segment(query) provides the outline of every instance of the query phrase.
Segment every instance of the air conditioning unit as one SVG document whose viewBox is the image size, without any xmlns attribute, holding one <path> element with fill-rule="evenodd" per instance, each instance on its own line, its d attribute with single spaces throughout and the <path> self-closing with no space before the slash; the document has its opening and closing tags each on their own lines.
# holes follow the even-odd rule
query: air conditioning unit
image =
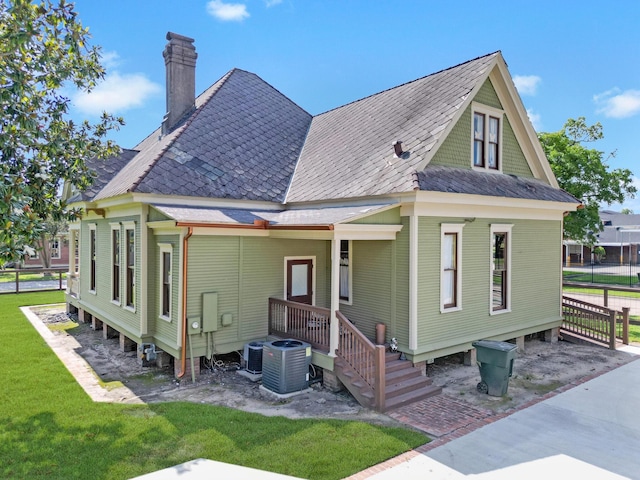
<svg viewBox="0 0 640 480">
<path fill-rule="evenodd" d="M 290 393 L 306 389 L 309 385 L 309 368 L 311 361 L 311 344 L 292 339 L 267 342 L 263 346 L 262 371 L 262 382 L 264 387 L 276 393 L 283 394 Z"/>
<path fill-rule="evenodd" d="M 243 357 L 247 371 L 254 374 L 258 374 L 262 373 L 262 364 L 263 348 L 264 342 L 260 341 L 254 341 L 244 345 L 244 353 Z"/>
</svg>

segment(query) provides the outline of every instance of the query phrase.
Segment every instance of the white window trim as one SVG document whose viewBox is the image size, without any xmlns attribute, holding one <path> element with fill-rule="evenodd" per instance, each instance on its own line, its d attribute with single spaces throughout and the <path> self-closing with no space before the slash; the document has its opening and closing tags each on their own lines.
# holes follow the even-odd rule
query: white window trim
<svg viewBox="0 0 640 480">
<path fill-rule="evenodd" d="M 496 315 L 511 312 L 512 270 L 512 254 L 511 256 L 512 249 L 513 237 L 512 232 L 513 224 L 490 224 L 489 251 L 489 315 Z M 506 253 L 507 273 L 507 289 L 506 308 L 499 310 L 493 310 L 493 239 L 495 233 L 507 233 L 507 249 Z"/>
<path fill-rule="evenodd" d="M 96 295 L 97 293 L 97 255 L 98 249 L 97 228 L 97 224 L 91 222 L 88 226 L 90 231 L 89 238 L 89 256 L 90 254 L 89 263 L 89 267 L 90 269 L 93 262 L 91 255 L 93 253 L 96 257 L 95 266 L 96 273 L 95 274 L 95 282 L 94 289 L 89 288 L 89 293 Z M 94 235 L 95 240 L 94 247 L 94 251 L 92 252 L 91 243 L 92 231 L 95 232 Z M 90 280 L 89 278 L 90 283 L 91 281 L 91 269 L 89 273 Z"/>
<path fill-rule="evenodd" d="M 462 231 L 465 225 L 466 224 L 441 224 L 441 233 L 440 244 L 441 248 L 440 269 L 440 313 L 447 313 L 462 310 Z M 444 259 L 444 236 L 449 233 L 457 233 L 456 252 L 457 261 L 456 270 L 456 306 L 452 307 L 445 307 L 443 294 L 444 290 L 444 277 L 443 273 Z"/>
<path fill-rule="evenodd" d="M 110 281 L 111 301 L 114 305 L 121 306 L 122 302 L 122 238 L 121 225 L 118 221 L 113 223 L 109 223 L 110 227 L 111 227 L 109 240 L 110 246 Z M 113 241 L 113 231 L 119 231 L 119 244 L 120 249 L 119 270 L 120 281 L 119 286 L 119 300 L 115 300 L 113 297 L 114 288 L 113 267 L 114 250 Z"/>
<path fill-rule="evenodd" d="M 125 248 L 124 251 L 124 266 L 125 270 L 124 281 L 124 295 L 125 297 L 123 303 L 125 309 L 131 312 L 135 313 L 138 300 L 135 296 L 135 291 L 136 287 L 135 278 L 138 268 L 138 264 L 135 253 L 137 245 L 136 236 L 136 221 L 127 221 L 122 223 L 124 230 L 124 236 L 123 240 Z M 127 274 L 128 266 L 127 257 L 128 253 L 127 246 L 127 231 L 132 229 L 134 233 L 133 237 L 134 241 L 133 249 L 134 253 L 134 286 L 133 284 L 135 302 L 133 306 L 127 305 Z"/>
<path fill-rule="evenodd" d="M 62 246 L 63 241 L 61 236 L 57 236 L 53 239 L 52 239 L 50 251 L 51 259 L 55 259 L 58 260 L 62 258 L 61 252 Z M 54 242 L 57 242 L 58 246 L 56 250 L 56 256 L 53 255 L 54 251 L 53 252 L 54 246 Z"/>
<path fill-rule="evenodd" d="M 172 321 L 173 305 L 172 299 L 173 287 L 172 269 L 173 265 L 173 245 L 165 243 L 158 243 L 159 253 L 159 281 L 158 285 L 160 294 L 158 306 L 159 318 L 170 323 Z M 162 314 L 162 306 L 163 299 L 162 295 L 163 283 L 163 253 L 169 253 L 170 257 L 169 284 L 169 315 L 167 316 Z"/>
<path fill-rule="evenodd" d="M 346 305 L 353 305 L 353 251 L 352 240 L 347 240 L 348 244 L 349 257 L 348 274 L 348 289 L 349 295 L 348 299 L 339 298 L 339 303 Z"/>
<path fill-rule="evenodd" d="M 286 299 L 287 297 L 287 264 L 289 260 L 312 260 L 312 305 L 316 305 L 316 255 L 312 256 L 290 256 L 284 257 L 284 269 L 283 298 Z"/>
<path fill-rule="evenodd" d="M 501 173 L 503 169 L 503 137 L 504 111 L 496 108 L 475 102 L 472 102 L 471 111 L 471 152 L 470 161 L 471 165 L 474 170 L 497 173 Z M 481 167 L 474 165 L 474 114 L 476 113 L 485 114 L 485 165 Z M 493 169 L 488 167 L 488 150 L 489 146 L 488 131 L 488 116 L 494 117 L 499 119 L 498 146 L 498 169 Z"/>
</svg>

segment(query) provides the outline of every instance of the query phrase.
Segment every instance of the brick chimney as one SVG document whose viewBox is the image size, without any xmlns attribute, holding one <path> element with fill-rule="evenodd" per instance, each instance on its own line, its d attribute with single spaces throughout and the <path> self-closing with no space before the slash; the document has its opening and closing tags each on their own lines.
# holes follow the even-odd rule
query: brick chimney
<svg viewBox="0 0 640 480">
<path fill-rule="evenodd" d="M 166 113 L 162 123 L 162 134 L 169 133 L 185 115 L 195 108 L 195 68 L 197 56 L 193 42 L 195 40 L 169 31 L 166 36 L 168 42 L 163 52 L 166 69 Z"/>
</svg>

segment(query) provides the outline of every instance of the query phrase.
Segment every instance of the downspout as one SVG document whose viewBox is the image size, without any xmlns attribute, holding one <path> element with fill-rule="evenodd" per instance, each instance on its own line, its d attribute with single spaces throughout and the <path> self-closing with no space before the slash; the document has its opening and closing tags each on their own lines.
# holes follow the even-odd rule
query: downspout
<svg viewBox="0 0 640 480">
<path fill-rule="evenodd" d="M 184 375 L 186 370 L 186 358 L 187 324 L 187 276 L 188 270 L 187 266 L 188 256 L 188 239 L 193 235 L 193 227 L 188 227 L 188 231 L 183 240 L 183 256 L 182 261 L 183 265 L 182 274 L 182 332 L 181 339 L 182 337 L 181 348 L 181 370 L 177 377 L 181 379 Z"/>
</svg>

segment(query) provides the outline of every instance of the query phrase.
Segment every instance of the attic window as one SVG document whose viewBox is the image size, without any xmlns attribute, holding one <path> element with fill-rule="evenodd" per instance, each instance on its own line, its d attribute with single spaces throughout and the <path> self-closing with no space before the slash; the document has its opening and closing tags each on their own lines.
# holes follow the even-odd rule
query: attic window
<svg viewBox="0 0 640 480">
<path fill-rule="evenodd" d="M 472 156 L 471 161 L 474 169 L 480 169 L 492 171 L 502 171 L 502 135 L 503 113 L 501 110 L 473 103 L 472 126 Z"/>
</svg>

